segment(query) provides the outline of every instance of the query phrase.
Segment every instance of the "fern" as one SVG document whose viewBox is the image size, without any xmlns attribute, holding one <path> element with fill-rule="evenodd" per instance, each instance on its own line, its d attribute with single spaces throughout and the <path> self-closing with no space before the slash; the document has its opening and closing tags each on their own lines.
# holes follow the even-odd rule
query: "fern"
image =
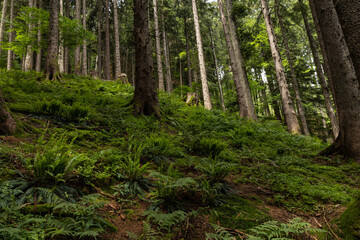
<svg viewBox="0 0 360 240">
<path fill-rule="evenodd" d="M 185 221 L 187 217 L 188 216 L 186 212 L 178 210 L 168 214 L 164 213 L 159 213 L 159 211 L 154 211 L 148 210 L 143 213 L 144 216 L 146 216 L 148 221 L 157 226 L 159 231 L 161 231 L 170 232 L 172 227 L 173 227 Z"/>
<path fill-rule="evenodd" d="M 294 218 L 286 224 L 284 223 L 280 223 L 276 221 L 272 221 L 264 223 L 254 228 L 249 230 L 255 235 L 248 235 L 248 239 L 253 240 L 278 240 L 299 239 L 303 239 L 304 236 L 312 233 L 321 232 L 325 232 L 324 230 L 310 227 L 312 226 L 309 223 L 305 222 L 300 218 Z"/>
<path fill-rule="evenodd" d="M 160 236 L 161 234 L 161 233 L 153 229 L 149 223 L 145 222 L 144 223 L 143 230 L 142 234 L 135 234 L 131 232 L 127 232 L 130 240 L 159 240 L 164 239 Z"/>
<path fill-rule="evenodd" d="M 223 228 L 217 225 L 213 224 L 212 225 L 216 233 L 206 233 L 206 240 L 234 240 L 236 239 L 233 235 L 228 232 Z"/>
</svg>

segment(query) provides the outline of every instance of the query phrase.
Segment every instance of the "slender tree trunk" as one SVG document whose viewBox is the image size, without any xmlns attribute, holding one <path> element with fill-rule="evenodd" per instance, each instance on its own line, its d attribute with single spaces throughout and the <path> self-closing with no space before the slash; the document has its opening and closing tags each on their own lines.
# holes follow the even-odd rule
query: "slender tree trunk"
<svg viewBox="0 0 360 240">
<path fill-rule="evenodd" d="M 191 89 L 192 85 L 192 78 L 191 69 L 190 52 L 189 35 L 188 30 L 189 32 L 187 21 L 187 17 L 185 17 L 184 20 L 185 28 L 186 46 L 187 65 L 187 71 L 188 81 L 188 85 Z"/>
<path fill-rule="evenodd" d="M 238 70 L 239 75 L 237 91 L 240 91 L 240 95 L 242 96 L 242 101 L 244 105 L 240 107 L 240 116 L 248 118 L 256 121 L 257 117 L 255 112 L 255 108 L 252 100 L 251 91 L 249 86 L 248 79 L 242 54 L 236 31 L 236 25 L 234 20 L 232 14 L 233 9 L 232 0 L 226 0 L 227 8 L 226 6 L 227 12 L 227 17 L 229 28 L 229 32 L 232 46 L 233 46 L 235 66 Z M 233 81 L 236 81 L 235 77 Z"/>
<path fill-rule="evenodd" d="M 84 41 L 83 46 L 82 45 L 83 49 L 82 55 L 83 53 L 82 64 L 82 75 L 86 76 L 87 74 L 88 76 L 88 69 L 87 65 L 88 61 L 87 56 L 87 45 L 86 41 Z M 86 0 L 83 0 L 83 27 L 86 31 L 87 28 L 86 23 L 87 18 L 86 15 Z"/>
<path fill-rule="evenodd" d="M 69 49 L 68 47 L 64 47 L 64 71 L 65 73 L 69 73 Z M 65 13 L 66 17 L 70 18 L 70 0 L 65 0 L 66 6 Z"/>
<path fill-rule="evenodd" d="M 10 27 L 9 38 L 9 43 L 10 45 L 13 41 L 14 36 L 13 29 L 13 22 L 12 24 L 14 17 L 14 0 L 11 0 L 10 5 L 10 22 L 9 29 Z M 9 49 L 8 51 L 7 60 L 7 70 L 10 70 L 12 68 L 13 64 L 13 59 L 14 55 L 13 51 Z M 0 50 L 0 59 L 1 57 L 1 48 Z"/>
<path fill-rule="evenodd" d="M 119 77 L 121 73 L 121 58 L 120 49 L 119 30 L 119 24 L 118 11 L 118 7 L 117 0 L 114 0 L 114 22 L 115 46 L 115 79 L 119 79 Z"/>
<path fill-rule="evenodd" d="M 165 87 L 163 74 L 162 65 L 161 46 L 160 39 L 159 22 L 159 18 L 157 4 L 157 0 L 153 0 L 154 18 L 155 33 L 156 49 L 157 69 L 158 75 L 158 79 L 159 89 L 161 90 L 165 90 Z"/>
<path fill-rule="evenodd" d="M 36 56 L 36 62 L 35 71 L 40 72 L 41 70 L 42 51 L 42 49 L 40 48 L 37 53 Z M 38 30 L 38 34 L 37 39 L 39 46 L 42 40 L 42 35 L 41 30 Z M 42 8 L 42 0 L 39 0 L 38 4 L 38 8 Z M 39 23 L 37 24 L 40 24 L 40 20 Z"/>
<path fill-rule="evenodd" d="M 192 0 L 192 6 L 194 21 L 196 37 L 198 53 L 199 62 L 200 72 L 201 79 L 204 104 L 205 109 L 211 110 L 212 106 L 210 96 L 207 79 L 206 73 L 205 62 L 203 51 L 202 41 L 201 36 L 200 28 L 196 3 L 196 0 Z"/>
<path fill-rule="evenodd" d="M 280 9 L 280 5 L 279 0 L 275 1 L 279 23 L 281 30 L 283 41 L 285 47 L 286 53 L 286 57 L 288 61 L 291 75 L 292 83 L 295 95 L 297 107 L 301 122 L 304 135 L 308 136 L 309 135 L 309 131 L 306 119 L 304 106 L 303 106 L 301 98 L 300 91 L 296 77 L 292 59 L 291 57 L 290 50 L 286 34 L 286 32 L 283 21 L 282 22 L 282 17 Z"/>
<path fill-rule="evenodd" d="M 27 51 L 25 59 L 25 69 L 24 69 L 26 72 L 32 70 L 33 64 L 33 53 L 32 46 L 30 45 L 28 46 L 27 47 Z M 34 2 L 33 0 L 29 0 L 29 7 L 34 7 Z M 28 25 L 30 31 L 34 26 L 31 24 Z"/>
<path fill-rule="evenodd" d="M 266 70 L 265 69 L 266 73 L 268 86 L 269 88 L 272 101 L 270 102 L 273 104 L 271 104 L 274 111 L 274 114 L 277 120 L 281 122 L 282 122 L 282 118 L 281 114 L 280 107 L 277 100 L 276 100 L 274 96 L 276 95 L 277 91 L 276 87 L 275 89 L 274 81 L 271 76 L 269 72 Z"/>
<path fill-rule="evenodd" d="M 163 46 L 165 65 L 165 70 L 166 88 L 167 92 L 171 93 L 172 89 L 171 74 L 170 57 L 167 38 L 166 33 L 164 18 L 163 13 L 162 16 L 162 26 L 163 42 Z"/>
<path fill-rule="evenodd" d="M 335 140 L 338 135 L 339 131 L 339 128 L 335 113 L 333 107 L 330 96 L 328 88 L 324 74 L 322 70 L 321 65 L 320 58 L 318 54 L 316 44 L 312 34 L 312 31 L 310 25 L 308 21 L 305 7 L 302 2 L 302 0 L 299 0 L 300 5 L 305 27 L 310 45 L 315 65 L 317 75 L 322 91 L 324 98 L 327 114 L 329 117 L 332 127 L 332 132 Z"/>
<path fill-rule="evenodd" d="M 182 88 L 183 84 L 182 69 L 182 63 L 180 57 L 179 60 L 179 73 L 180 87 L 180 95 L 182 99 Z"/>
<path fill-rule="evenodd" d="M 74 58 L 75 60 L 74 68 L 74 72 L 76 75 L 80 75 L 81 71 L 81 50 L 80 46 L 77 46 L 75 50 Z M 79 21 L 80 24 L 81 22 L 81 0 L 76 0 L 75 13 L 75 19 Z"/>
<path fill-rule="evenodd" d="M 288 129 L 289 133 L 295 134 L 300 132 L 300 130 L 298 122 L 291 98 L 284 72 L 284 69 L 282 63 L 275 36 L 273 26 L 271 19 L 267 1 L 265 0 L 261 0 L 262 10 L 264 17 L 270 45 L 274 61 L 277 78 L 280 91 L 281 98 L 283 109 L 285 119 Z"/>
<path fill-rule="evenodd" d="M 335 152 L 343 155 L 346 157 L 351 157 L 360 162 L 360 95 L 359 80 L 356 76 L 356 72 L 353 64 L 352 57 L 350 53 L 332 0 L 314 0 L 314 4 L 324 42 L 325 48 L 328 58 L 334 87 L 338 113 L 340 131 L 338 137 L 334 143 L 325 153 L 331 153 Z"/>
<path fill-rule="evenodd" d="M 136 114 L 140 114 L 149 115 L 154 114 L 160 118 L 160 111 L 156 87 L 156 83 L 153 77 L 152 47 L 148 23 L 149 22 L 147 7 L 147 0 L 134 0 L 134 36 L 136 71 L 134 101 L 134 110 Z"/>
<path fill-rule="evenodd" d="M 5 24 L 6 18 L 5 20 L 7 10 L 8 0 L 4 0 L 3 3 L 2 13 L 1 15 L 0 32 L 0 44 L 3 40 L 3 39 L 5 28 Z M 1 56 L 2 50 L 0 47 L 0 58 L 1 60 Z"/>
<path fill-rule="evenodd" d="M 111 69 L 110 62 L 110 42 L 109 17 L 109 0 L 105 0 L 105 56 L 104 67 L 104 71 L 105 79 L 110 79 L 110 67 Z"/>
<path fill-rule="evenodd" d="M 222 88 L 221 81 L 219 74 L 218 67 L 218 63 L 216 53 L 216 47 L 215 43 L 213 39 L 213 31 L 211 27 L 209 27 L 209 30 L 212 47 L 214 60 L 215 68 L 215 72 L 218 84 L 220 96 L 221 104 L 221 106 L 224 113 L 226 111 L 223 94 Z"/>
<path fill-rule="evenodd" d="M 125 72 L 128 76 L 128 63 L 129 49 L 126 49 L 125 60 Z"/>
<path fill-rule="evenodd" d="M 101 35 L 102 11 L 103 7 L 101 3 L 101 0 L 97 0 L 97 46 L 98 64 L 98 75 L 99 79 L 102 79 L 102 39 Z"/>
<path fill-rule="evenodd" d="M 134 55 L 132 55 L 132 84 L 135 88 L 135 66 Z"/>
<path fill-rule="evenodd" d="M 59 24 L 59 8 L 60 8 L 58 0 L 51 0 L 50 3 L 50 8 L 49 13 L 50 11 L 49 26 L 49 37 L 47 54 L 46 61 L 45 72 L 47 79 L 51 80 L 55 80 L 59 78 L 58 59 L 58 50 L 59 32 L 58 28 Z"/>
<path fill-rule="evenodd" d="M 62 75 L 64 72 L 64 48 L 63 43 L 60 43 L 59 46 L 59 56 L 58 58 L 59 70 Z M 60 16 L 64 16 L 64 4 L 63 0 L 60 0 Z M 60 32 L 60 34 L 60 40 L 62 37 Z"/>
</svg>

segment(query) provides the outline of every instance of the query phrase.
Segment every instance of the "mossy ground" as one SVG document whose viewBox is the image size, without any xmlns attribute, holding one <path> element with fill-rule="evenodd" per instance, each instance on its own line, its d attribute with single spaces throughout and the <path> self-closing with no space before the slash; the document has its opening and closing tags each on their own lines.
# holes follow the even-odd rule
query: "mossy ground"
<svg viewBox="0 0 360 240">
<path fill-rule="evenodd" d="M 65 134 L 76 150 L 88 156 L 88 160 L 80 165 L 77 170 L 85 192 L 101 189 L 111 195 L 113 186 L 119 182 L 118 174 L 120 170 L 119 163 L 123 157 L 130 156 L 142 148 L 141 163 L 150 162 L 150 168 L 155 170 L 171 164 L 184 177 L 198 178 L 203 173 L 196 168 L 202 162 L 214 158 L 226 162 L 235 163 L 236 167 L 226 180 L 235 192 L 220 206 L 202 206 L 197 210 L 203 215 L 210 216 L 209 221 L 225 227 L 237 229 L 244 231 L 276 216 L 262 205 L 271 205 L 280 208 L 294 216 L 310 216 L 316 218 L 324 212 L 324 208 L 339 204 L 345 206 L 359 193 L 360 166 L 352 161 L 344 162 L 341 157 L 333 158 L 323 158 L 315 155 L 328 145 L 317 138 L 288 134 L 283 126 L 274 120 L 261 120 L 254 122 L 241 119 L 234 113 L 224 113 L 216 110 L 208 111 L 200 107 L 186 105 L 177 94 L 159 93 L 162 118 L 151 116 L 134 116 L 131 102 L 133 95 L 133 88 L 120 82 L 104 81 L 67 75 L 59 82 L 45 81 L 40 73 L 25 73 L 18 71 L 0 71 L 0 78 L 4 97 L 20 126 L 14 137 L 3 137 L 0 141 L 0 169 L 1 181 L 11 179 L 21 168 L 20 159 L 30 157 L 35 154 L 34 142 L 46 131 L 47 136 L 55 134 Z M 241 190 L 243 186 L 254 189 L 253 194 Z M 134 215 L 141 217 L 141 212 Z M 258 187 L 264 190 L 257 191 Z"/>
</svg>

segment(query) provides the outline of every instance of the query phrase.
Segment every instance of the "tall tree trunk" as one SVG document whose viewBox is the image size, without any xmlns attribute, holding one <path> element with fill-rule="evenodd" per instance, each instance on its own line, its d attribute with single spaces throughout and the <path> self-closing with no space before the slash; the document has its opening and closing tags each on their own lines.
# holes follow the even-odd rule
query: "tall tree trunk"
<svg viewBox="0 0 360 240">
<path fill-rule="evenodd" d="M 49 33 L 48 48 L 47 53 L 45 70 L 46 78 L 49 80 L 55 80 L 59 78 L 58 59 L 58 50 L 59 32 L 58 28 L 59 24 L 59 1 L 57 0 L 51 0 L 50 2 L 50 6 L 49 13 L 50 11 L 49 24 Z"/>
<path fill-rule="evenodd" d="M 59 46 L 59 54 L 58 58 L 59 70 L 62 75 L 64 72 L 64 47 L 63 43 L 60 43 Z M 64 4 L 63 0 L 60 0 L 60 16 L 64 16 Z M 61 33 L 60 34 L 60 38 L 62 38 Z"/>
<path fill-rule="evenodd" d="M 226 111 L 223 94 L 222 88 L 221 81 L 219 74 L 218 67 L 218 63 L 216 53 L 216 46 L 213 37 L 213 31 L 211 26 L 210 25 L 209 30 L 212 47 L 214 60 L 215 68 L 215 72 L 219 89 L 220 98 L 221 102 L 221 106 L 224 113 Z"/>
<path fill-rule="evenodd" d="M 196 37 L 198 53 L 199 62 L 200 72 L 202 87 L 203 96 L 205 109 L 211 110 L 212 108 L 207 78 L 206 74 L 205 61 L 204 57 L 203 50 L 201 35 L 199 22 L 198 17 L 198 13 L 196 4 L 196 0 L 192 0 L 192 6 L 194 21 Z"/>
<path fill-rule="evenodd" d="M 184 18 L 185 31 L 186 43 L 186 47 L 187 65 L 187 71 L 188 81 L 188 85 L 191 89 L 192 85 L 192 78 L 191 69 L 190 52 L 189 34 L 188 31 L 189 31 L 187 21 L 187 17 Z"/>
<path fill-rule="evenodd" d="M 156 55 L 157 63 L 158 81 L 159 89 L 161 90 L 165 90 L 165 87 L 163 73 L 162 65 L 161 46 L 160 39 L 159 22 L 159 18 L 157 4 L 157 0 L 153 0 L 154 18 L 155 35 L 156 47 Z"/>
<path fill-rule="evenodd" d="M 5 24 L 6 18 L 5 20 L 7 10 L 8 0 L 4 0 L 3 3 L 2 13 L 1 15 L 0 32 L 0 44 L 3 40 L 4 33 L 5 29 Z M 2 50 L 0 47 L 0 60 L 1 58 Z"/>
<path fill-rule="evenodd" d="M 308 136 L 309 135 L 309 131 L 306 119 L 304 106 L 303 106 L 301 98 L 300 91 L 296 77 L 292 59 L 291 57 L 290 50 L 286 34 L 286 32 L 283 21 L 282 22 L 282 17 L 280 9 L 280 5 L 279 0 L 275 0 L 276 7 L 278 19 L 281 30 L 283 41 L 283 43 L 285 47 L 287 60 L 288 60 L 292 83 L 295 95 L 297 107 L 301 122 L 304 135 Z"/>
<path fill-rule="evenodd" d="M 75 62 L 74 67 L 74 72 L 76 75 L 80 75 L 81 71 L 81 50 L 80 45 L 78 46 L 76 46 L 74 57 Z M 80 24 L 81 22 L 81 0 L 76 0 L 75 13 L 75 19 L 79 21 Z"/>
<path fill-rule="evenodd" d="M 36 62 L 35 71 L 40 72 L 41 70 L 42 51 L 42 49 L 40 48 L 37 53 L 36 56 Z M 42 40 L 42 35 L 41 30 L 38 30 L 38 34 L 37 39 L 39 46 Z M 42 0 L 39 0 L 38 4 L 38 8 L 42 9 Z M 39 23 L 37 24 L 40 24 L 40 20 Z"/>
<path fill-rule="evenodd" d="M 265 69 L 267 80 L 268 86 L 269 88 L 272 101 L 271 100 L 271 105 L 274 111 L 274 114 L 277 120 L 281 122 L 282 122 L 282 118 L 281 114 L 280 107 L 277 100 L 276 101 L 275 97 L 274 97 L 277 92 L 277 89 L 275 88 L 274 81 L 272 78 L 270 73 L 269 70 L 267 70 Z"/>
<path fill-rule="evenodd" d="M 13 29 L 13 22 L 12 24 L 14 17 L 14 0 L 11 0 L 10 5 L 10 22 L 9 29 L 10 27 L 9 38 L 9 43 L 10 45 L 13 41 L 14 36 Z M 12 68 L 13 64 L 14 53 L 13 51 L 9 49 L 8 51 L 7 60 L 7 70 L 10 70 Z M 0 59 L 1 57 L 1 48 L 0 50 Z"/>
<path fill-rule="evenodd" d="M 288 129 L 289 133 L 295 134 L 300 132 L 300 130 L 298 122 L 291 98 L 283 67 L 282 62 L 278 48 L 272 22 L 270 16 L 267 0 L 261 0 L 262 10 L 264 17 L 268 36 L 270 45 L 275 67 L 280 92 L 283 109 L 285 119 Z"/>
<path fill-rule="evenodd" d="M 102 17 L 102 12 L 103 6 L 101 2 L 101 0 L 97 0 L 97 46 L 98 64 L 98 75 L 99 79 L 102 79 L 102 39 L 101 35 Z"/>
<path fill-rule="evenodd" d="M 329 92 L 325 77 L 323 72 L 321 66 L 320 58 L 318 54 L 317 47 L 315 41 L 313 37 L 311 28 L 307 18 L 307 15 L 305 7 L 302 2 L 302 0 L 299 0 L 301 11 L 303 18 L 307 34 L 315 65 L 317 75 L 322 91 L 324 98 L 327 114 L 329 116 L 330 122 L 332 126 L 332 132 L 335 140 L 338 135 L 339 131 L 339 129 L 338 122 L 334 111 Z"/>
<path fill-rule="evenodd" d="M 163 14 L 161 14 L 162 18 L 162 26 L 163 42 L 163 46 L 165 65 L 165 70 L 166 88 L 167 92 L 169 92 L 169 94 L 172 90 L 171 73 L 170 58 L 170 56 L 167 38 L 166 34 L 165 23 Z"/>
<path fill-rule="evenodd" d="M 344 35 L 346 41 L 349 49 L 350 54 L 354 67 L 358 81 L 360 81 L 360 1 L 346 0 L 333 0 L 335 7 Z"/>
<path fill-rule="evenodd" d="M 7 134 L 11 134 L 15 133 L 16 127 L 16 123 L 13 117 L 7 108 L 5 104 L 5 102 L 2 95 L 2 91 L 0 89 L 0 134 L 2 135 Z"/>
<path fill-rule="evenodd" d="M 87 65 L 88 61 L 87 56 L 87 44 L 85 40 L 83 44 L 83 48 L 82 69 L 82 75 L 86 76 L 87 74 L 88 76 L 88 69 Z M 87 18 L 86 15 L 86 0 L 83 0 L 83 27 L 86 31 L 87 28 L 86 23 Z"/>
<path fill-rule="evenodd" d="M 118 7 L 117 0 L 115 0 L 113 1 L 114 5 L 114 22 L 115 46 L 115 79 L 119 79 L 119 77 L 121 73 L 121 58 L 120 49 L 119 30 L 119 24 L 118 11 Z"/>
<path fill-rule="evenodd" d="M 66 47 L 64 49 L 64 71 L 65 73 L 69 73 L 69 49 L 70 48 Z M 65 0 L 66 5 L 65 12 L 65 16 L 69 18 L 70 16 L 70 0 Z"/>
<path fill-rule="evenodd" d="M 25 69 L 24 69 L 27 73 L 27 71 L 32 70 L 33 64 L 33 53 L 32 46 L 30 45 L 28 46 L 27 47 L 27 51 L 25 59 Z M 29 0 L 29 7 L 34 7 L 34 2 L 33 0 Z M 30 31 L 34 26 L 31 24 L 29 24 L 28 27 Z"/>
<path fill-rule="evenodd" d="M 110 67 L 111 69 L 110 62 L 110 41 L 109 16 L 109 0 L 105 0 L 105 51 L 104 70 L 104 75 L 105 79 L 109 80 L 110 78 Z"/>
<path fill-rule="evenodd" d="M 240 108 L 240 116 L 248 118 L 256 121 L 257 117 L 255 112 L 255 108 L 252 100 L 251 91 L 249 86 L 247 74 L 246 72 L 244 60 L 242 55 L 240 46 L 236 31 L 237 28 L 232 13 L 233 9 L 232 0 L 226 0 L 227 18 L 229 25 L 229 32 L 232 46 L 233 46 L 235 66 L 237 67 L 239 75 L 237 91 L 241 91 L 243 106 L 239 106 Z M 235 77 L 233 81 L 236 81 Z"/>
<path fill-rule="evenodd" d="M 135 64 L 136 66 L 134 59 L 134 55 L 132 55 L 132 84 L 135 88 Z"/>
<path fill-rule="evenodd" d="M 134 0 L 134 39 L 135 51 L 136 71 L 134 101 L 134 110 L 136 114 L 140 114 L 149 115 L 154 114 L 160 118 L 160 110 L 156 87 L 156 83 L 153 77 L 152 47 L 148 23 L 149 22 L 147 7 L 147 0 Z"/>
<path fill-rule="evenodd" d="M 357 79 L 355 70 L 352 59 L 353 55 L 350 54 L 335 8 L 332 0 L 314 0 L 314 4 L 324 42 L 326 52 L 328 57 L 330 69 L 332 74 L 339 121 L 339 135 L 334 144 L 326 152 L 334 152 L 339 153 L 347 157 L 351 157 L 360 162 L 360 96 L 359 79 Z"/>
</svg>

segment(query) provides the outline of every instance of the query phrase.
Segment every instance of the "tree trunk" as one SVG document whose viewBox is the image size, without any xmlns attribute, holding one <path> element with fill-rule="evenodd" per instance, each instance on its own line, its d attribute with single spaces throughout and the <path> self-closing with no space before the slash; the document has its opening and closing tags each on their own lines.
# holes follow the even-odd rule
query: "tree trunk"
<svg viewBox="0 0 360 240">
<path fill-rule="evenodd" d="M 102 11 L 103 7 L 101 3 L 101 0 L 97 0 L 97 46 L 98 64 L 98 78 L 101 79 L 102 79 L 102 39 L 101 35 Z"/>
<path fill-rule="evenodd" d="M 64 49 L 64 71 L 65 73 L 69 73 L 69 49 L 70 48 L 66 47 Z M 69 18 L 70 16 L 70 0 L 66 0 L 65 3 L 66 3 L 65 16 Z"/>
<path fill-rule="evenodd" d="M 62 75 L 64 72 L 64 48 L 63 43 L 60 43 L 59 46 L 59 56 L 58 58 L 59 70 Z M 63 0 L 60 0 L 60 16 L 64 16 L 64 4 Z M 62 38 L 61 36 L 61 32 L 60 34 L 60 38 Z"/>
<path fill-rule="evenodd" d="M 46 77 L 49 80 L 55 80 L 59 78 L 58 59 L 58 50 L 59 32 L 58 28 L 59 24 L 59 1 L 55 0 L 51 0 L 50 2 L 50 6 L 49 13 L 50 11 L 49 24 L 49 37 L 47 54 L 46 61 L 45 71 Z"/>
<path fill-rule="evenodd" d="M 134 88 L 135 86 L 135 64 L 136 66 L 134 59 L 134 55 L 132 55 L 132 84 Z"/>
<path fill-rule="evenodd" d="M 36 62 L 35 71 L 40 72 L 41 70 L 42 51 L 42 49 L 40 48 L 37 53 L 36 56 Z M 42 40 L 42 37 L 41 30 L 38 30 L 38 34 L 37 39 L 39 46 Z M 42 8 L 42 0 L 39 0 L 38 4 L 38 8 Z M 39 23 L 40 25 L 40 20 Z"/>
<path fill-rule="evenodd" d="M 200 72 L 201 79 L 204 104 L 205 109 L 211 110 L 212 106 L 210 96 L 207 79 L 206 73 L 205 62 L 203 51 L 202 41 L 201 36 L 200 28 L 196 3 L 196 0 L 192 0 L 192 6 L 194 21 L 196 36 L 197 45 L 199 62 Z"/>
<path fill-rule="evenodd" d="M 86 76 L 87 74 L 88 76 L 88 69 L 87 65 L 88 61 L 87 56 L 87 44 L 85 40 L 82 47 L 83 47 L 82 69 L 82 75 Z M 86 31 L 87 28 L 86 23 L 87 18 L 86 15 L 86 0 L 83 0 L 83 27 Z"/>
<path fill-rule="evenodd" d="M 360 162 L 360 97 L 359 80 L 356 76 L 356 72 L 353 63 L 346 41 L 332 0 L 314 0 L 314 4 L 324 42 L 326 52 L 328 57 L 330 69 L 332 74 L 339 121 L 339 135 L 334 144 L 327 152 L 329 153 L 334 152 L 344 155 L 346 157 L 351 157 Z"/>
<path fill-rule="evenodd" d="M 335 140 L 338 135 L 339 131 L 339 129 L 338 122 L 334 111 L 329 92 L 325 77 L 322 70 L 321 65 L 320 58 L 318 54 L 316 44 L 312 34 L 312 31 L 310 25 L 308 21 L 305 7 L 302 2 L 302 0 L 299 0 L 299 1 L 304 22 L 306 31 L 310 45 L 317 74 L 324 98 L 327 114 L 330 120 L 332 127 L 332 132 Z"/>
<path fill-rule="evenodd" d="M 27 47 L 27 51 L 25 59 L 25 69 L 24 69 L 26 72 L 32 70 L 33 64 L 33 55 L 32 46 L 30 45 L 28 46 Z M 29 0 L 29 7 L 34 7 L 34 2 L 33 0 Z M 28 25 L 29 31 L 31 31 L 34 26 L 31 24 Z M 4 0 L 6 1 L 8 0 Z"/>
<path fill-rule="evenodd" d="M 14 34 L 12 30 L 13 28 L 13 24 L 12 22 L 14 18 L 14 0 L 11 0 L 10 5 L 10 22 L 9 29 L 10 27 L 9 36 L 9 44 L 11 44 L 13 42 Z M 8 51 L 7 60 L 7 70 L 10 70 L 12 68 L 13 64 L 14 53 L 13 51 L 9 49 Z M 0 59 L 1 57 L 1 48 L 0 50 Z"/>
<path fill-rule="evenodd" d="M 277 92 L 277 90 L 275 87 L 274 83 L 274 79 L 272 78 L 270 73 L 265 69 L 267 80 L 268 86 L 269 88 L 272 101 L 271 100 L 271 105 L 274 111 L 274 114 L 277 120 L 281 122 L 282 122 L 282 118 L 281 114 L 280 107 L 277 100 L 274 97 L 274 96 Z"/>
<path fill-rule="evenodd" d="M 264 16 L 265 22 L 270 45 L 275 67 L 280 92 L 283 109 L 285 119 L 288 129 L 289 133 L 295 134 L 300 132 L 300 130 L 298 122 L 291 98 L 284 72 L 284 69 L 282 63 L 275 36 L 273 26 L 271 19 L 267 1 L 265 0 L 261 0 L 262 10 Z"/>
<path fill-rule="evenodd" d="M 219 74 L 218 67 L 218 63 L 216 53 L 216 46 L 213 39 L 212 32 L 213 31 L 211 27 L 209 27 L 209 30 L 212 47 L 214 60 L 215 68 L 215 74 L 216 76 L 219 89 L 220 98 L 221 102 L 221 106 L 224 113 L 226 111 L 223 94 L 222 88 L 221 81 Z"/>
<path fill-rule="evenodd" d="M 120 78 L 119 77 L 121 73 L 121 58 L 120 49 L 119 30 L 119 24 L 118 11 L 118 7 L 117 0 L 115 0 L 113 1 L 114 5 L 114 22 L 115 46 L 115 78 L 116 80 Z"/>
<path fill-rule="evenodd" d="M 16 123 L 13 117 L 9 111 L 7 110 L 4 99 L 3 98 L 1 90 L 0 91 L 0 134 L 3 135 L 7 134 L 11 134 L 15 133 L 16 127 Z"/>
<path fill-rule="evenodd" d="M 110 41 L 109 16 L 109 0 L 105 0 L 105 52 L 104 71 L 104 75 L 105 79 L 109 80 L 110 78 L 110 67 L 111 69 L 110 62 Z"/>
<path fill-rule="evenodd" d="M 309 131 L 306 119 L 304 106 L 303 106 L 301 98 L 300 91 L 296 77 L 292 59 L 291 57 L 290 50 L 286 34 L 286 32 L 283 21 L 282 22 L 282 17 L 280 9 L 280 5 L 279 0 L 275 0 L 275 1 L 277 12 L 278 19 L 281 30 L 283 41 L 283 43 L 285 47 L 286 55 L 289 65 L 292 82 L 293 87 L 295 95 L 297 107 L 301 122 L 304 135 L 309 136 Z"/>
<path fill-rule="evenodd" d="M 3 3 L 2 13 L 1 15 L 0 32 L 0 44 L 3 40 L 3 39 L 5 28 L 5 24 L 6 18 L 5 20 L 7 10 L 8 0 L 4 0 Z M 2 50 L 0 47 L 0 58 L 1 60 L 1 56 Z"/>
<path fill-rule="evenodd" d="M 186 46 L 187 65 L 187 71 L 188 81 L 188 85 L 191 89 L 192 85 L 192 78 L 191 69 L 190 52 L 190 48 L 188 31 L 187 17 L 185 17 L 184 20 L 185 28 Z"/>
<path fill-rule="evenodd" d="M 165 65 L 165 69 L 166 89 L 169 94 L 172 90 L 171 73 L 171 67 L 170 56 L 167 38 L 166 33 L 165 24 L 165 20 L 163 14 L 162 15 L 162 26 L 163 42 L 163 46 Z"/>
<path fill-rule="evenodd" d="M 152 47 L 148 23 L 149 22 L 147 7 L 147 0 L 134 0 L 134 34 L 135 56 L 136 66 L 135 75 L 136 73 L 135 82 L 134 105 L 135 114 L 141 114 L 148 115 L 155 114 L 155 116 L 160 117 L 160 110 L 156 87 L 156 83 L 153 77 Z"/>
<path fill-rule="evenodd" d="M 162 64 L 161 47 L 160 38 L 158 10 L 157 5 L 157 0 L 153 0 L 154 18 L 155 33 L 156 49 L 157 69 L 158 75 L 158 79 L 159 89 L 161 90 L 165 90 L 165 87 L 163 73 Z"/>
<path fill-rule="evenodd" d="M 256 121 L 257 119 L 249 85 L 243 57 L 241 51 L 240 45 L 237 37 L 235 20 L 233 18 L 232 13 L 233 9 L 232 0 L 226 0 L 227 8 L 227 18 L 229 25 L 229 32 L 232 46 L 233 46 L 235 66 L 238 70 L 239 75 L 238 82 L 238 87 L 235 89 L 240 92 L 242 99 L 243 106 L 239 105 L 240 109 L 240 116 L 248 118 Z M 238 80 L 234 78 L 234 81 Z"/>
<path fill-rule="evenodd" d="M 74 72 L 76 75 L 80 75 L 81 71 L 81 51 L 80 46 L 76 46 L 74 57 L 75 62 L 74 67 Z M 81 22 L 81 0 L 76 0 L 75 13 L 75 19 L 79 21 L 80 24 Z"/>
<path fill-rule="evenodd" d="M 360 1 L 348 0 L 333 0 L 335 7 L 344 35 L 346 41 L 349 49 L 350 54 L 354 67 L 358 81 L 360 81 Z"/>
</svg>

